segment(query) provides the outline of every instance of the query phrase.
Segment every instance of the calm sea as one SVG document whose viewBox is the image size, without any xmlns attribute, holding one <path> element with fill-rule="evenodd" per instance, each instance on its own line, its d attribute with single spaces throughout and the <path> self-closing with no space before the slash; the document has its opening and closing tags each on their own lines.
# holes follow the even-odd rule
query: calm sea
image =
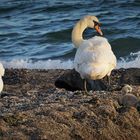
<svg viewBox="0 0 140 140">
<path fill-rule="evenodd" d="M 73 27 L 77 21 L 81 18 L 86 15 L 94 15 L 98 17 L 100 21 L 103 25 L 102 30 L 109 41 L 118 60 L 118 67 L 140 67 L 140 0 L 73 0 L 69 1 L 65 0 L 0 0 L 0 60 L 4 65 L 5 67 L 20 68 L 38 68 L 42 69 L 61 68 L 65 69 L 73 67 L 73 60 L 76 50 L 73 46 L 71 39 L 71 32 Z M 93 30 L 86 30 L 83 37 L 88 38 L 92 37 L 97 33 Z"/>
</svg>

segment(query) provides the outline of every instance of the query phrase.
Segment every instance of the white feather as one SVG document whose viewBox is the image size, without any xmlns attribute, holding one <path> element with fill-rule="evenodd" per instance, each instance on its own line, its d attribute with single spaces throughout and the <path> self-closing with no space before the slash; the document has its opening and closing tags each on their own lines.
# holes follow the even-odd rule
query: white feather
<svg viewBox="0 0 140 140">
<path fill-rule="evenodd" d="M 0 93 L 3 89 L 3 85 L 4 87 L 3 83 L 2 76 L 4 76 L 5 70 L 2 64 L 0 62 Z"/>
<path fill-rule="evenodd" d="M 74 66 L 77 72 L 79 72 L 82 78 L 87 79 L 94 79 L 92 80 L 100 79 L 106 76 L 107 75 L 109 76 L 111 72 L 116 66 L 116 58 L 113 52 L 112 51 L 111 47 L 106 38 L 101 37 L 97 36 L 96 36 L 92 38 L 84 41 L 83 42 L 79 47 L 77 50 L 74 61 Z"/>
<path fill-rule="evenodd" d="M 3 81 L 1 76 L 0 78 L 0 94 L 2 92 L 3 88 Z"/>
</svg>

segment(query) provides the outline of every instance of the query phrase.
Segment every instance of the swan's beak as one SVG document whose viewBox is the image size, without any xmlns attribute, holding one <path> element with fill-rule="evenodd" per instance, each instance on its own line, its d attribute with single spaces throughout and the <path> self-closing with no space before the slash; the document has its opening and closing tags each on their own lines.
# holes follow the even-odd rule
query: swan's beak
<svg viewBox="0 0 140 140">
<path fill-rule="evenodd" d="M 100 25 L 96 25 L 95 28 L 96 31 L 102 36 L 103 36 L 103 32 L 102 32 L 100 27 L 98 26 Z"/>
</svg>

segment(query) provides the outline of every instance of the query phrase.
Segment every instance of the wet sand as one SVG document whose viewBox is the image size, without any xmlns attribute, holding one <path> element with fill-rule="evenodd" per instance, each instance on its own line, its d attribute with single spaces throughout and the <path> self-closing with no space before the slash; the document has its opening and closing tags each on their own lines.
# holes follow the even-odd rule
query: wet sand
<svg viewBox="0 0 140 140">
<path fill-rule="evenodd" d="M 87 94 L 83 91 L 69 91 L 63 88 L 57 88 L 55 85 L 55 81 L 62 75 L 63 75 L 71 70 L 43 70 L 7 69 L 4 78 L 3 76 L 4 84 L 4 89 L 1 95 L 0 102 L 0 139 L 33 139 L 64 140 L 122 140 L 133 140 L 131 139 L 140 140 L 140 107 L 139 103 L 140 97 L 140 69 L 132 69 L 132 73 L 137 73 L 135 77 L 137 82 L 133 83 L 134 76 L 129 74 L 130 77 L 125 79 L 126 83 L 132 87 L 132 91 L 130 93 L 126 93 L 127 91 L 123 90 L 123 84 L 119 85 L 119 81 L 117 84 L 119 88 L 113 89 L 110 91 L 103 90 L 99 91 L 97 90 L 92 92 L 92 91 Z M 133 104 L 133 98 L 130 97 L 131 104 L 129 101 L 120 101 L 126 94 L 130 94 L 135 96 L 137 101 Z M 112 82 L 120 76 L 115 73 L 111 77 L 115 77 Z M 118 70 L 117 72 L 120 74 L 123 72 Z"/>
</svg>

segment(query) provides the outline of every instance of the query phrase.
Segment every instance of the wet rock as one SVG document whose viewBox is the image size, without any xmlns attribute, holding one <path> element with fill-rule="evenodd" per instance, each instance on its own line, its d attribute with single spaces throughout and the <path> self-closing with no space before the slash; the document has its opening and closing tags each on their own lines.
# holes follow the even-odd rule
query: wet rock
<svg viewBox="0 0 140 140">
<path fill-rule="evenodd" d="M 140 83 L 140 69 L 138 68 L 131 68 L 127 69 L 123 69 L 123 70 L 121 74 L 121 78 L 120 79 L 121 83 L 135 85 L 139 85 Z"/>
<path fill-rule="evenodd" d="M 122 85 L 127 84 L 136 85 L 140 84 L 140 69 L 132 68 L 128 69 L 125 69 L 113 70 L 110 77 L 110 85 L 109 87 L 107 77 L 102 78 L 104 79 L 98 80 L 87 80 L 87 89 L 90 90 L 96 91 L 99 90 L 105 90 L 109 89 L 110 91 L 115 90 L 120 90 L 122 87 Z M 82 78 L 81 80 L 80 74 L 73 69 L 74 70 L 69 70 L 67 71 L 62 75 L 58 78 L 57 78 L 55 82 L 55 86 L 59 88 L 66 88 L 64 89 L 72 91 L 79 90 L 84 90 L 84 82 Z"/>
<path fill-rule="evenodd" d="M 126 94 L 119 99 L 119 104 L 127 107 L 131 106 L 135 107 L 137 104 L 138 100 L 136 96 L 132 94 Z"/>
<path fill-rule="evenodd" d="M 137 110 L 140 112 L 140 101 L 138 101 L 136 105 Z"/>
<path fill-rule="evenodd" d="M 83 86 L 83 82 L 79 74 L 80 73 L 78 73 L 74 70 L 70 71 L 72 70 L 68 71 L 58 78 L 55 82 L 55 86 L 59 88 L 64 88 L 71 91 L 80 90 Z"/>
<path fill-rule="evenodd" d="M 79 90 L 84 90 L 84 81 L 85 80 L 81 79 L 80 74 L 73 69 L 74 70 L 70 70 L 65 73 L 61 76 L 55 81 L 55 86 L 59 88 L 66 88 L 64 89 L 72 91 Z M 97 80 L 95 81 L 91 80 L 87 80 L 87 89 L 90 90 L 106 90 L 107 88 L 107 87 L 103 81 L 101 80 Z"/>
</svg>

